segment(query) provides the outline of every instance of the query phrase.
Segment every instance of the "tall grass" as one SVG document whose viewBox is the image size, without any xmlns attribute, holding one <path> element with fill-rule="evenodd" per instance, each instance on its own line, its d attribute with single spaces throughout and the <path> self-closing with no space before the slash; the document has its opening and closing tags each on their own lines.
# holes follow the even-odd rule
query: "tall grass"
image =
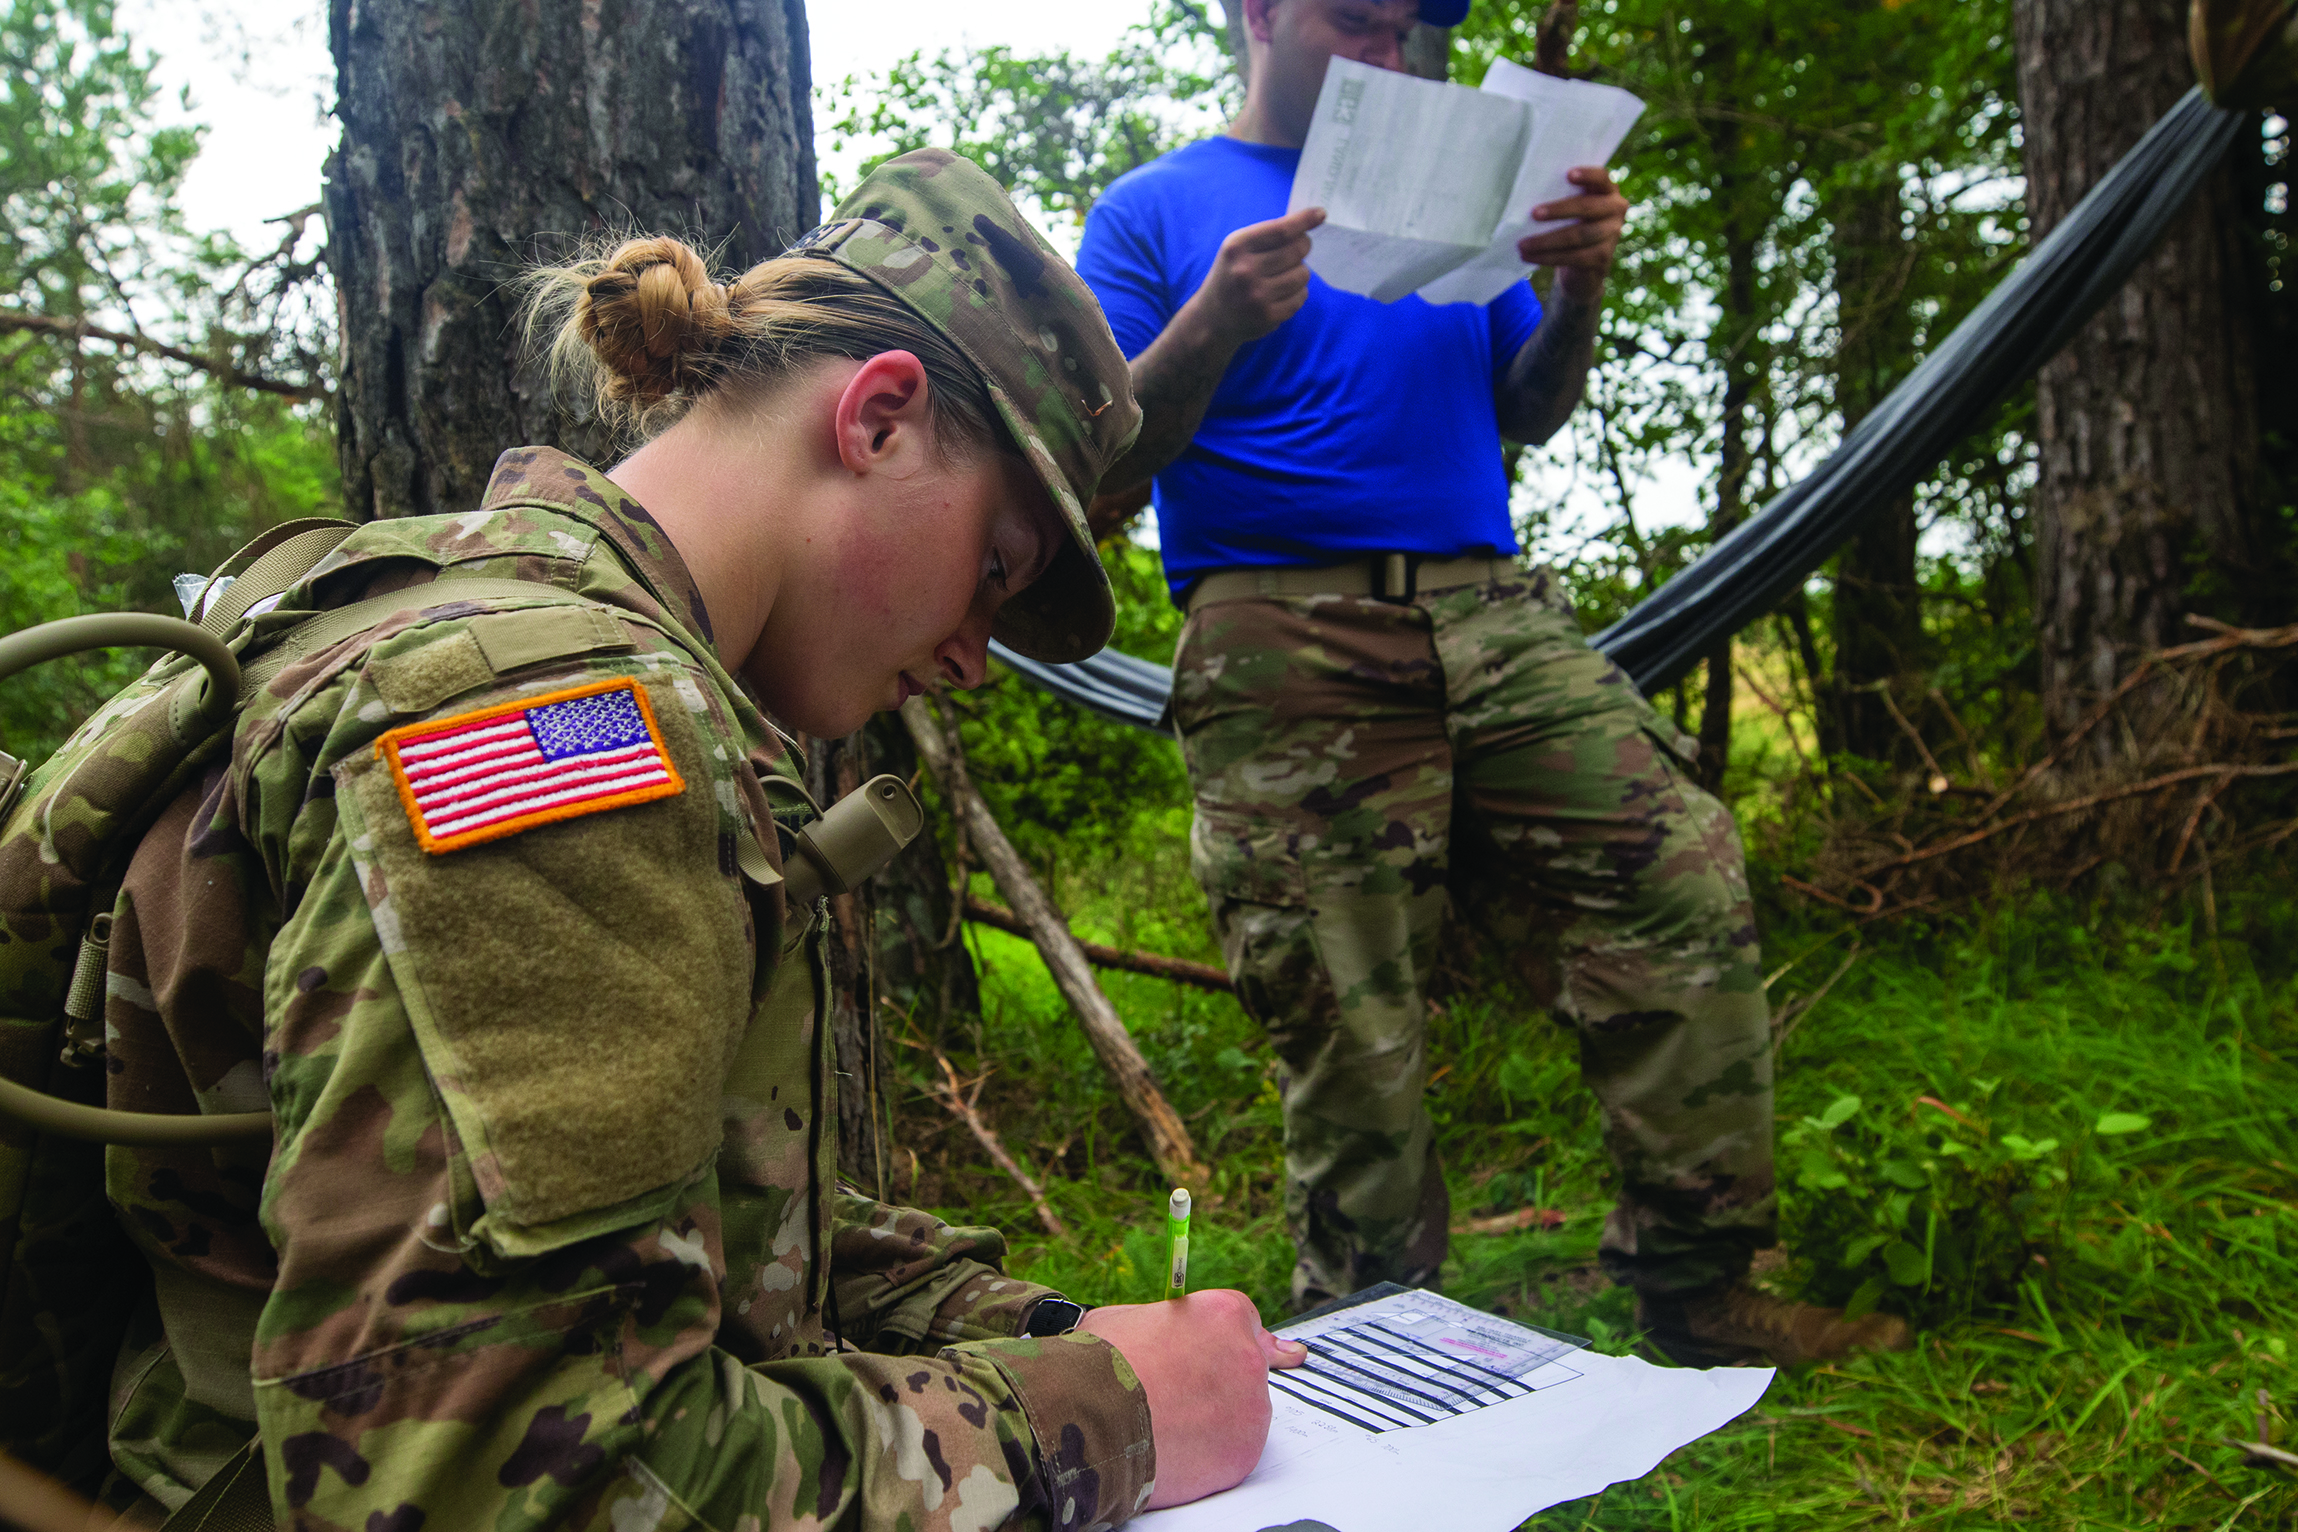
<svg viewBox="0 0 2298 1532">
<path fill-rule="evenodd" d="M 1902 1192 L 1946 1221 L 1976 1216 L 1940 1146 L 1965 1141 L 2016 1182 L 2015 1258 L 1985 1281 L 1884 1284 L 1880 1302 L 1923 1323 L 1919 1349 L 1781 1377 L 1756 1411 L 1633 1483 L 1535 1517 L 1534 1527 L 1966 1526 L 2263 1528 L 2298 1525 L 2298 1475 L 2250 1462 L 2229 1440 L 2290 1442 L 2298 1310 L 2298 942 L 2286 896 L 2220 899 L 2222 940 L 2179 925 L 2091 925 L 2077 908 L 2038 902 L 2002 908 L 1965 924 L 1859 933 L 1774 921 L 1775 1004 L 1814 986 L 1863 944 L 1824 999 L 1797 1016 L 1781 1045 L 1779 1118 L 1800 1144 L 1862 1134 L 1847 1164 L 1901 1179 L 1821 1190 L 1798 1178 L 1800 1147 L 1782 1154 L 1787 1225 L 1799 1244 L 1762 1275 L 1776 1289 L 1839 1299 L 1871 1207 Z M 1041 1167 L 1068 1238 L 1040 1232 L 1026 1201 L 924 1095 L 923 1053 L 909 1051 L 900 1156 L 895 1191 L 1013 1234 L 1016 1270 L 1091 1302 L 1138 1300 L 1155 1292 L 1163 1190 L 1035 955 L 1024 943 L 977 930 L 986 1010 L 980 1037 L 948 1039 L 962 1072 L 995 1066 L 982 1104 L 1018 1156 Z M 1457 1297 L 1623 1348 L 1634 1344 L 1632 1303 L 1592 1270 L 1609 1189 L 1592 1102 L 1578 1087 L 1575 1040 L 1495 985 L 1453 999 L 1434 1019 L 1432 1109 L 1459 1220 L 1535 1204 L 1563 1212 L 1561 1228 L 1456 1238 L 1444 1281 Z M 1114 973 L 1103 978 L 1219 1177 L 1193 1235 L 1193 1278 L 1247 1290 L 1273 1321 L 1284 1313 L 1291 1254 L 1278 1217 L 1279 1125 L 1265 1046 L 1230 999 Z M 1212 959 L 1194 894 L 1167 854 L 1146 846 L 1120 868 L 1064 887 L 1083 932 Z"/>
</svg>

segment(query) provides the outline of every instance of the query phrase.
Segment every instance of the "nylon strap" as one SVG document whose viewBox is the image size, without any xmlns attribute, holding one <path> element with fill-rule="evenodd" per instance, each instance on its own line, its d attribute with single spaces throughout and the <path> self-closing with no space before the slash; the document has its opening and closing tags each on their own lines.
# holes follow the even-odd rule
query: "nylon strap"
<svg viewBox="0 0 2298 1532">
<path fill-rule="evenodd" d="M 320 614 L 288 632 L 260 656 L 242 665 L 240 697 L 243 702 L 257 694 L 269 681 L 290 664 L 370 629 L 398 611 L 431 609 L 458 600 L 542 599 L 548 602 L 577 603 L 586 599 L 544 583 L 490 578 L 449 579 L 369 598 Z"/>
<path fill-rule="evenodd" d="M 337 518 L 296 518 L 267 529 L 232 554 L 210 574 L 202 590 L 202 603 L 192 617 L 213 632 L 223 632 L 230 625 L 215 626 L 211 617 L 233 593 L 227 590 L 210 601 L 206 595 L 228 574 L 235 575 L 233 589 L 239 589 L 241 577 L 257 575 L 259 580 L 246 586 L 251 593 L 236 604 L 235 616 L 265 596 L 282 592 L 311 570 L 330 548 L 319 548 L 315 532 L 335 532 L 337 544 L 356 529 L 356 523 Z M 307 538 L 304 546 L 317 548 L 298 569 L 290 560 L 271 561 L 270 556 L 283 545 Z M 278 570 L 289 570 L 289 578 L 278 579 Z M 260 591 L 257 583 L 271 587 Z"/>
<path fill-rule="evenodd" d="M 243 1446 L 181 1507 L 163 1522 L 160 1532 L 275 1532 L 276 1527 L 264 1463 L 260 1436 Z"/>
</svg>

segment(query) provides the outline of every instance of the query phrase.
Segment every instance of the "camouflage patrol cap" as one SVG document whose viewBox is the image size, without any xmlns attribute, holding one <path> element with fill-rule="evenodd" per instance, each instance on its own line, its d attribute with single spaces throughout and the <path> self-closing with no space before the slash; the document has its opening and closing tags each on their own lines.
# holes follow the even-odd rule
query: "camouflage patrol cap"
<svg viewBox="0 0 2298 1532">
<path fill-rule="evenodd" d="M 879 166 L 792 254 L 834 259 L 891 291 L 948 338 L 979 369 L 996 408 L 1058 508 L 1070 533 L 1042 575 L 1000 609 L 994 636 L 1023 655 L 1056 664 L 1086 658 L 1103 647 L 1114 628 L 1114 602 L 1084 515 L 1102 475 L 1138 434 L 1141 416 L 1130 389 L 1128 366 L 1092 293 L 1064 260 L 1031 229 L 996 182 L 973 163 L 948 151 L 924 148 Z"/>
</svg>

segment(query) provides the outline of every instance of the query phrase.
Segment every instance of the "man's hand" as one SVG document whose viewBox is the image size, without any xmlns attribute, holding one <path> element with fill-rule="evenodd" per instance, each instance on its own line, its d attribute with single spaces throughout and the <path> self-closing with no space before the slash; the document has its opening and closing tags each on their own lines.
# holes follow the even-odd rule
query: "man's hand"
<svg viewBox="0 0 2298 1532">
<path fill-rule="evenodd" d="M 1602 166 L 1571 169 L 1567 177 L 1584 194 L 1532 207 L 1529 215 L 1533 220 L 1577 219 L 1575 226 L 1553 230 L 1521 240 L 1517 250 L 1524 261 L 1557 268 L 1562 293 L 1568 297 L 1590 300 L 1599 297 L 1620 243 L 1629 204 Z"/>
<path fill-rule="evenodd" d="M 1229 352 L 1269 333 L 1304 305 L 1311 276 L 1304 263 L 1310 248 L 1309 232 L 1326 220 L 1323 208 L 1306 208 L 1281 218 L 1240 228 L 1225 238 L 1206 277 L 1185 307 L 1196 308 L 1207 339 Z"/>
<path fill-rule="evenodd" d="M 1150 1510 L 1185 1503 L 1232 1487 L 1250 1472 L 1263 1452 L 1271 1416 L 1265 1375 L 1272 1368 L 1299 1366 L 1308 1357 L 1305 1345 L 1275 1337 L 1261 1325 L 1251 1300 L 1235 1290 L 1206 1290 L 1172 1301 L 1093 1308 L 1077 1328 L 1114 1344 L 1140 1378 L 1150 1410 L 1156 1456 L 1156 1475 Z"/>
<path fill-rule="evenodd" d="M 1309 232 L 1325 220 L 1323 209 L 1311 208 L 1234 231 L 1223 240 L 1207 276 L 1155 341 L 1132 361 L 1131 377 L 1144 420 L 1133 448 L 1109 468 L 1100 485 L 1103 494 L 1114 494 L 1143 483 L 1178 456 L 1191 441 L 1232 358 L 1241 346 L 1265 336 L 1298 312 L 1306 300 L 1311 275 L 1304 263 L 1310 247 Z"/>
</svg>

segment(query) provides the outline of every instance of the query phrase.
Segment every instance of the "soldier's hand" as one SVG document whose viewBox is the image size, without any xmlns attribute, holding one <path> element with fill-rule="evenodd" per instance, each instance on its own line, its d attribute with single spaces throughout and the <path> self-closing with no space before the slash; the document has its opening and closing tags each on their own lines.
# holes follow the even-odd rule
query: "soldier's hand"
<svg viewBox="0 0 2298 1532">
<path fill-rule="evenodd" d="M 1533 207 L 1528 213 L 1533 220 L 1574 219 L 1576 224 L 1520 240 L 1517 251 L 1524 261 L 1559 268 L 1559 279 L 1568 295 L 1592 298 L 1598 295 L 1616 256 L 1630 204 L 1603 167 L 1593 166 L 1571 169 L 1567 177 L 1584 194 Z"/>
<path fill-rule="evenodd" d="M 1306 301 L 1310 273 L 1304 262 L 1310 248 L 1309 232 L 1326 220 L 1323 208 L 1306 208 L 1281 218 L 1239 228 L 1225 238 L 1207 275 L 1188 305 L 1199 309 L 1200 320 L 1219 344 L 1230 350 L 1269 333 L 1299 310 Z"/>
<path fill-rule="evenodd" d="M 1233 1487 L 1253 1469 L 1265 1445 L 1271 1414 L 1265 1375 L 1270 1368 L 1299 1366 L 1308 1356 L 1305 1346 L 1275 1337 L 1261 1325 L 1251 1300 L 1235 1290 L 1206 1290 L 1175 1300 L 1091 1309 L 1078 1328 L 1114 1344 L 1140 1378 L 1150 1410 L 1156 1456 L 1155 1488 L 1148 1508 L 1177 1505 Z"/>
</svg>

